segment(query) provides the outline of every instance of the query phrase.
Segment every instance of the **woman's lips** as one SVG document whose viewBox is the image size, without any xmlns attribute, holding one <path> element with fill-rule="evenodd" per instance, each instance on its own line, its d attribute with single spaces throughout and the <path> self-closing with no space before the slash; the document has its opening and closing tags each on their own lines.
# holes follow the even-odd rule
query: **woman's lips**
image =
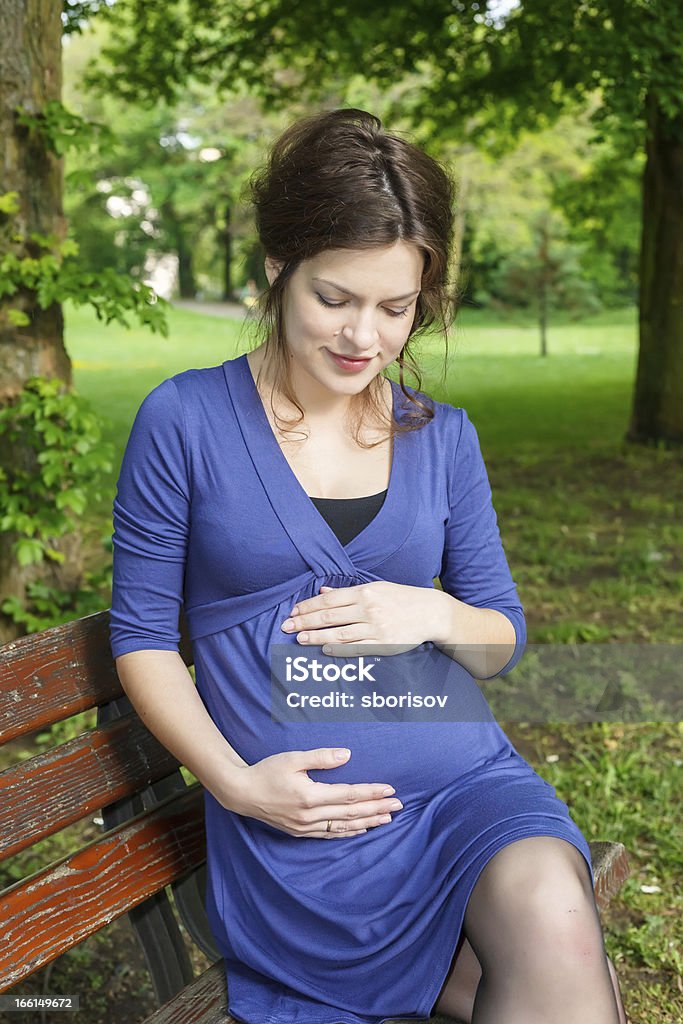
<svg viewBox="0 0 683 1024">
<path fill-rule="evenodd" d="M 358 372 L 363 369 L 371 362 L 371 358 L 355 359 L 343 356 L 326 349 L 334 363 L 340 368 L 350 372 Z"/>
</svg>

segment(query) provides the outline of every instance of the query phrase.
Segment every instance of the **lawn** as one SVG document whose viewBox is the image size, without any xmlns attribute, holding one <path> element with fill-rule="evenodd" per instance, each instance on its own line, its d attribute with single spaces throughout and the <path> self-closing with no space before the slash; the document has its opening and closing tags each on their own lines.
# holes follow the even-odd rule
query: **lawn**
<svg viewBox="0 0 683 1024">
<path fill-rule="evenodd" d="M 491 482 L 503 543 L 526 611 L 530 644 L 679 644 L 683 640 L 680 499 L 683 488 L 680 453 L 625 445 L 637 351 L 636 312 L 628 310 L 550 328 L 548 357 L 540 358 L 537 328 L 524 322 L 507 323 L 465 310 L 452 334 L 446 378 L 440 341 L 428 337 L 418 347 L 423 389 L 437 398 L 466 408 L 478 431 Z M 626 843 L 633 874 L 603 919 L 607 950 L 617 967 L 632 1024 L 673 1024 L 683 1018 L 682 900 L 678 887 L 681 850 L 675 839 L 676 809 L 680 804 L 681 726 L 676 721 L 541 724 L 500 720 L 518 750 L 557 791 L 588 840 L 614 838 Z M 88 312 L 66 308 L 67 344 L 73 361 L 75 385 L 107 419 L 106 436 L 115 444 L 117 465 L 136 410 L 145 395 L 163 379 L 186 368 L 215 365 L 250 348 L 249 328 L 240 322 L 174 309 L 169 317 L 170 335 L 167 340 L 140 329 L 105 328 Z M 114 970 L 135 955 L 120 922 L 116 930 L 118 956 L 93 939 L 91 956 L 105 976 L 101 986 L 136 986 L 134 1006 L 152 1005 L 142 961 L 123 982 Z M 73 991 L 85 968 L 75 950 L 60 959 L 50 982 L 51 991 Z M 107 536 L 116 466 L 105 498 L 89 524 L 93 535 Z M 80 1014 L 83 1024 L 125 1020 L 101 999 L 103 1010 Z M 114 941 L 106 929 L 101 942 Z"/>
</svg>

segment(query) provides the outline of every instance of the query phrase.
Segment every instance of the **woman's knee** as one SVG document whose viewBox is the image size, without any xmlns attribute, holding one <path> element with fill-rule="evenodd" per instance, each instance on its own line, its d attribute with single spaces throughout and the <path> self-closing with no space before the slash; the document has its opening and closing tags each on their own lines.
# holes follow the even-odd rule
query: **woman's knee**
<svg viewBox="0 0 683 1024">
<path fill-rule="evenodd" d="M 602 933 L 587 866 L 580 852 L 568 842 L 552 837 L 532 837 L 509 844 L 497 853 L 484 868 L 470 897 L 464 920 L 465 932 L 478 957 L 499 956 L 505 950 L 509 956 L 531 944 L 539 952 L 545 944 L 556 951 L 559 945 L 581 957 L 603 954 Z"/>
</svg>

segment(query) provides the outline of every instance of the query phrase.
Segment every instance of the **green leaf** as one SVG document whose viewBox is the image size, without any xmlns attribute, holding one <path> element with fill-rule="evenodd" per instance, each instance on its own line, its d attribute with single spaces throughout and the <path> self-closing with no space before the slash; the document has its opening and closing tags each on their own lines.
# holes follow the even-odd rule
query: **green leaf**
<svg viewBox="0 0 683 1024">
<path fill-rule="evenodd" d="M 12 308 L 7 311 L 8 322 L 13 326 L 20 327 L 29 326 L 31 322 L 30 317 L 22 310 Z"/>
<path fill-rule="evenodd" d="M 57 550 L 51 547 L 45 547 L 45 554 L 52 560 L 62 565 L 65 561 L 65 557 L 64 553 Z"/>
<path fill-rule="evenodd" d="M 15 548 L 19 565 L 26 566 L 31 564 L 40 563 L 43 559 L 43 546 L 40 541 L 26 538 L 23 538 L 16 542 Z"/>
</svg>

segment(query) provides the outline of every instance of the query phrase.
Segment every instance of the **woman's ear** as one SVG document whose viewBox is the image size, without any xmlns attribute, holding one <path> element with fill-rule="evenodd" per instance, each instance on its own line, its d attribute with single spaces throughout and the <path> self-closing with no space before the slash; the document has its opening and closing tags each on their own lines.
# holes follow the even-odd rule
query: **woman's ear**
<svg viewBox="0 0 683 1024">
<path fill-rule="evenodd" d="M 266 256 L 265 261 L 265 272 L 269 285 L 272 285 L 282 269 L 283 264 L 274 260 L 269 256 Z"/>
</svg>

